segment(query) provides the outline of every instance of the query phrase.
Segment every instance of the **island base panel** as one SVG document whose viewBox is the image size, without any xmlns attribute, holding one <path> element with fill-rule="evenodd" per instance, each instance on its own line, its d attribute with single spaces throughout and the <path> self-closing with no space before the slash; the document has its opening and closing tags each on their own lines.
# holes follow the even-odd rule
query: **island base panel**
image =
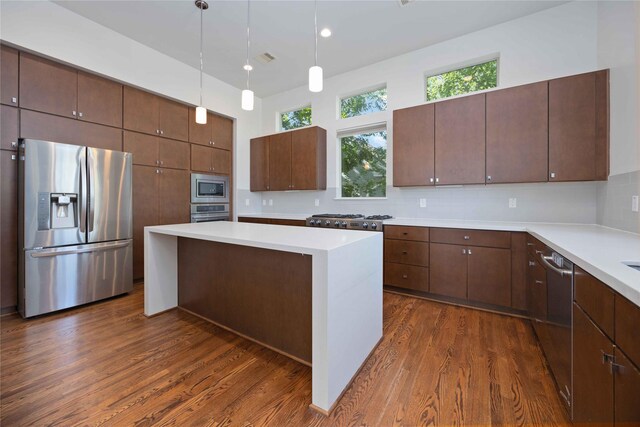
<svg viewBox="0 0 640 427">
<path fill-rule="evenodd" d="M 274 349 L 310 364 L 312 348 L 312 257 L 308 255 L 180 237 L 178 241 L 178 306 Z"/>
</svg>

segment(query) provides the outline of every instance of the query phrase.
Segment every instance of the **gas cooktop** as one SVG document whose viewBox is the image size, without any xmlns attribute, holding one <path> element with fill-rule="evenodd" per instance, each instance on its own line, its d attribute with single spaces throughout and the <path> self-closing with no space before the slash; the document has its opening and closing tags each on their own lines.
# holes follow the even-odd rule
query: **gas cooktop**
<svg viewBox="0 0 640 427">
<path fill-rule="evenodd" d="M 389 215 L 374 215 L 366 216 L 362 214 L 333 214 L 328 213 L 324 214 L 316 214 L 306 219 L 306 225 L 309 226 L 329 228 L 337 228 L 359 230 L 378 231 L 382 231 L 383 227 L 383 221 L 393 217 Z"/>
</svg>

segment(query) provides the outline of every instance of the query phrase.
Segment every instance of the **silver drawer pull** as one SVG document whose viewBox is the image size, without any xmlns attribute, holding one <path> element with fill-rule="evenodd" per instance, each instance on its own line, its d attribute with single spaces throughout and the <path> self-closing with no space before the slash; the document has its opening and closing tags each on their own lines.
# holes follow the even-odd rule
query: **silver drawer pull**
<svg viewBox="0 0 640 427">
<path fill-rule="evenodd" d="M 408 277 L 408 275 L 404 274 L 403 273 L 403 277 L 402 275 L 403 279 L 407 279 Z"/>
<path fill-rule="evenodd" d="M 464 236 L 464 240 L 470 240 L 470 236 L 466 235 Z"/>
</svg>

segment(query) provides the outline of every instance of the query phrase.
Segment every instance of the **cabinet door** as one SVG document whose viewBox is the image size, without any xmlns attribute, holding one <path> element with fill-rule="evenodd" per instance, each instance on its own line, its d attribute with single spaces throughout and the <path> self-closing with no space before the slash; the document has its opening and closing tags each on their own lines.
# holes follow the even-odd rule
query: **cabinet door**
<svg viewBox="0 0 640 427">
<path fill-rule="evenodd" d="M 511 251 L 508 249 L 504 249 L 480 247 L 468 247 L 467 251 L 468 257 L 468 300 L 507 307 L 511 306 Z"/>
<path fill-rule="evenodd" d="M 161 136 L 182 141 L 188 141 L 188 134 L 189 128 L 188 119 L 189 115 L 188 112 L 189 108 L 185 105 L 172 101 L 163 98 L 159 98 L 159 117 L 159 127 Z"/>
<path fill-rule="evenodd" d="M 149 134 L 155 135 L 159 135 L 159 124 L 158 120 L 159 108 L 159 98 L 155 95 L 124 85 L 123 96 L 123 128 Z"/>
<path fill-rule="evenodd" d="M 393 186 L 425 186 L 434 185 L 435 175 L 434 171 L 435 151 L 434 141 L 435 135 L 434 103 L 393 111 Z"/>
<path fill-rule="evenodd" d="M 158 142 L 158 138 L 154 136 L 128 131 L 124 131 L 124 142 L 123 146 L 125 152 L 129 152 L 133 154 L 133 164 L 151 166 L 158 166 L 159 153 Z"/>
<path fill-rule="evenodd" d="M 190 219 L 190 176 L 188 171 L 184 170 L 160 169 L 158 194 L 159 216 L 159 224 L 168 224 L 187 223 Z"/>
<path fill-rule="evenodd" d="M 18 248 L 18 207 L 17 184 L 17 153 L 10 151 L 0 151 L 0 268 L 0 308 L 16 307 L 17 303 L 17 291 L 18 287 L 17 280 Z"/>
<path fill-rule="evenodd" d="M 123 104 L 122 100 L 123 86 L 118 83 L 97 76 L 80 71 L 78 73 L 78 118 L 82 120 L 117 127 L 122 127 L 122 112 Z"/>
<path fill-rule="evenodd" d="M 212 158 L 211 149 L 207 147 L 203 147 L 198 145 L 192 144 L 191 147 L 191 170 L 205 172 L 212 172 Z"/>
<path fill-rule="evenodd" d="M 19 56 L 19 52 L 15 49 L 5 46 L 0 46 L 0 103 L 18 107 L 18 93 L 19 89 L 18 84 Z"/>
<path fill-rule="evenodd" d="M 0 150 L 9 150 L 16 151 L 19 133 L 18 109 L 3 105 L 0 108 Z"/>
<path fill-rule="evenodd" d="M 485 93 L 441 102 L 435 104 L 435 172 L 437 184 L 443 185 L 452 184 L 476 184 L 485 182 Z"/>
<path fill-rule="evenodd" d="M 527 307 L 527 248 L 526 243 L 527 234 L 520 232 L 511 232 L 511 307 L 518 310 L 526 311 Z"/>
<path fill-rule="evenodd" d="M 640 425 L 640 373 L 626 356 L 617 348 L 615 350 L 615 362 L 617 365 L 614 371 L 615 403 L 615 425 L 620 426 L 635 426 Z"/>
<path fill-rule="evenodd" d="M 541 82 L 492 92 L 486 93 L 486 183 L 494 183 L 547 182 L 548 156 L 548 82 Z"/>
<path fill-rule="evenodd" d="M 170 139 L 158 138 L 159 152 L 159 162 L 162 167 L 180 169 L 189 169 L 190 153 L 190 145 L 185 142 Z"/>
<path fill-rule="evenodd" d="M 212 114 L 208 113 L 207 122 L 206 124 L 199 124 L 195 122 L 195 108 L 189 108 L 189 120 L 188 118 L 189 126 L 189 142 L 204 145 L 212 145 L 210 144 L 212 137 L 213 130 L 212 119 Z"/>
<path fill-rule="evenodd" d="M 573 411 L 574 423 L 580 425 L 607 425 L 612 426 L 614 421 L 614 382 L 610 369 L 610 364 L 604 359 L 609 355 L 614 356 L 614 347 L 610 340 L 591 322 L 578 305 L 573 304 Z"/>
<path fill-rule="evenodd" d="M 265 191 L 270 189 L 269 180 L 269 137 L 261 137 L 259 138 L 255 138 L 250 141 L 250 191 Z"/>
<path fill-rule="evenodd" d="M 218 174 L 229 175 L 231 170 L 231 155 L 230 151 L 213 148 L 210 149 L 212 158 L 212 172 Z"/>
<path fill-rule="evenodd" d="M 529 315 L 535 320 L 542 321 L 546 320 L 547 316 L 547 293 L 546 272 L 544 268 L 537 262 L 533 256 L 529 254 L 528 259 L 527 286 L 527 306 Z"/>
<path fill-rule="evenodd" d="M 217 115 L 213 114 L 209 118 L 212 123 L 212 133 L 211 140 L 214 147 L 227 150 L 231 150 L 233 143 L 233 120 Z"/>
<path fill-rule="evenodd" d="M 300 190 L 308 190 L 319 189 L 320 183 L 318 177 L 319 167 L 318 162 L 321 150 L 319 142 L 319 128 L 312 127 L 291 132 L 291 189 Z"/>
<path fill-rule="evenodd" d="M 71 68 L 25 53 L 20 53 L 20 77 L 19 81 L 20 91 L 20 107 L 58 115 L 71 118 L 76 118 L 77 104 L 77 71 Z"/>
<path fill-rule="evenodd" d="M 589 73 L 549 81 L 549 181 L 579 181 L 605 179 L 608 175 L 608 71 L 594 73 Z"/>
<path fill-rule="evenodd" d="M 467 260 L 466 247 L 456 245 L 440 244 L 430 244 L 430 292 L 435 294 L 463 299 L 467 299 Z"/>
<path fill-rule="evenodd" d="M 25 110 L 20 110 L 20 130 L 22 138 L 50 140 L 63 143 L 78 145 L 85 145 L 98 148 L 122 151 L 122 130 L 120 129 L 81 121 L 67 118 Z"/>
<path fill-rule="evenodd" d="M 269 136 L 269 185 L 271 191 L 287 190 L 291 190 L 291 132 L 286 132 Z"/>
<path fill-rule="evenodd" d="M 134 240 L 133 257 L 133 275 L 134 279 L 141 279 L 144 275 L 144 226 L 158 225 L 158 183 L 159 169 L 154 167 L 134 165 L 132 174 L 133 182 L 133 236 Z"/>
</svg>

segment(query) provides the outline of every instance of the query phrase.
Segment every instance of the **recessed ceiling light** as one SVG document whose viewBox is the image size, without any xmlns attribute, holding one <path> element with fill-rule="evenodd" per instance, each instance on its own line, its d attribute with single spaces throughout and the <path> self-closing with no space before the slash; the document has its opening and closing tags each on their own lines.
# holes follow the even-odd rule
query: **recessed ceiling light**
<svg viewBox="0 0 640 427">
<path fill-rule="evenodd" d="M 251 65 L 248 63 L 243 66 L 243 69 L 247 71 L 251 71 L 253 69 L 252 65 Z"/>
<path fill-rule="evenodd" d="M 328 28 L 323 28 L 320 33 L 321 36 L 325 38 L 330 37 L 332 34 L 331 30 Z"/>
</svg>

